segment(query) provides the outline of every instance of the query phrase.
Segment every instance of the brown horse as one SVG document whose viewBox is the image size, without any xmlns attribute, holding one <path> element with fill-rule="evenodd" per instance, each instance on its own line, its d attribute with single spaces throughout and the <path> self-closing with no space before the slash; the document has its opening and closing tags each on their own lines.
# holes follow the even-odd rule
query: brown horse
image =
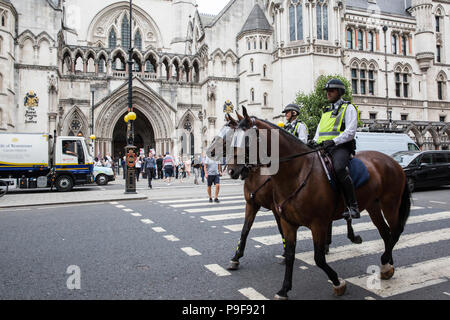
<svg viewBox="0 0 450 320">
<path fill-rule="evenodd" d="M 237 176 L 231 168 L 230 174 L 234 180 L 240 178 L 245 181 L 244 186 L 244 196 L 246 201 L 245 214 L 245 219 L 240 238 L 234 257 L 231 260 L 228 267 L 229 270 L 238 270 L 240 264 L 239 259 L 243 257 L 247 241 L 248 236 L 257 214 L 261 207 L 271 210 L 274 214 L 277 225 L 282 238 L 283 248 L 285 241 L 281 227 L 280 219 L 275 209 L 273 198 L 272 181 L 270 177 L 261 175 L 260 168 L 255 168 L 254 170 L 240 171 Z M 354 243 L 359 244 L 363 241 L 360 236 L 355 236 L 351 221 L 347 221 L 347 237 Z M 238 125 L 237 121 L 233 119 L 230 115 L 226 115 L 227 126 L 233 129 L 237 129 Z M 332 238 L 332 223 L 330 223 L 326 247 L 326 253 L 328 253 Z M 224 140 L 223 148 L 223 152 L 226 153 L 226 144 Z M 284 263 L 285 254 L 283 252 L 283 261 L 280 263 Z M 239 120 L 243 119 L 239 114 L 238 116 Z M 215 156 L 213 149 L 212 156 Z"/>
<path fill-rule="evenodd" d="M 281 289 L 274 298 L 279 299 L 288 299 L 288 293 L 292 288 L 292 277 L 295 254 L 297 231 L 301 225 L 311 229 L 314 246 L 314 258 L 316 265 L 325 272 L 333 284 L 334 294 L 338 296 L 343 295 L 346 289 L 346 284 L 326 262 L 325 250 L 329 226 L 332 221 L 342 219 L 342 213 L 345 209 L 342 196 L 331 188 L 319 158 L 319 154 L 276 126 L 268 122 L 254 117 L 250 118 L 244 107 L 244 119 L 240 121 L 238 130 L 245 131 L 255 129 L 259 137 L 262 130 L 278 130 L 279 144 L 279 171 L 271 177 L 273 185 L 273 199 L 276 211 L 281 219 L 281 225 L 286 242 L 285 246 L 286 264 L 284 281 Z M 377 228 L 385 244 L 385 251 L 381 257 L 381 279 L 387 280 L 393 277 L 394 271 L 392 252 L 394 247 L 403 231 L 409 216 L 411 204 L 410 193 L 407 186 L 405 173 L 398 163 L 390 157 L 378 152 L 360 152 L 356 157 L 362 161 L 368 169 L 370 174 L 370 180 L 362 187 L 357 190 L 357 197 L 360 209 L 368 211 L 371 219 Z M 234 170 L 234 174 L 250 167 L 263 167 L 258 158 L 258 164 L 243 163 L 230 166 L 228 170 Z M 267 152 L 272 152 L 272 136 L 267 134 Z M 237 162 L 238 148 L 234 147 L 234 158 Z M 246 141 L 246 148 L 253 142 Z M 255 142 L 259 150 L 260 141 Z"/>
</svg>

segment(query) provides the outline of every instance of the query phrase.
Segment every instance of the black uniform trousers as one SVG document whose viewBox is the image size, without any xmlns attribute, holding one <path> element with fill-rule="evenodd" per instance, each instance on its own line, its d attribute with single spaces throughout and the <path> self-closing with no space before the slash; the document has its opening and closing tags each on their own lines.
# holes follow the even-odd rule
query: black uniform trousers
<svg viewBox="0 0 450 320">
<path fill-rule="evenodd" d="M 337 146 L 330 150 L 330 154 L 332 159 L 333 165 L 337 178 L 340 183 L 343 183 L 343 181 L 346 177 L 348 173 L 347 167 L 351 156 L 355 151 L 355 141 L 350 141 L 352 142 L 347 143 Z"/>
</svg>

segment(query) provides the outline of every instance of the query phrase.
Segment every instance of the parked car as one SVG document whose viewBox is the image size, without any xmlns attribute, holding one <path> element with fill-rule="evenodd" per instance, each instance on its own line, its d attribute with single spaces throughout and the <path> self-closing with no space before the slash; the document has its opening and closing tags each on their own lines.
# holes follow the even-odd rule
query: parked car
<svg viewBox="0 0 450 320">
<path fill-rule="evenodd" d="M 412 191 L 419 187 L 436 187 L 446 185 L 450 185 L 450 151 L 426 151 L 422 152 L 398 152 L 391 156 L 402 166 L 406 174 L 409 188 Z"/>
<path fill-rule="evenodd" d="M 94 181 L 99 185 L 106 185 L 110 182 L 115 180 L 114 172 L 111 168 L 94 166 Z"/>
<path fill-rule="evenodd" d="M 416 144 L 407 134 L 391 133 L 377 133 L 361 132 L 357 132 L 356 137 L 356 151 L 358 152 L 368 150 L 374 151 L 378 151 L 386 154 L 390 156 L 396 152 L 405 151 L 421 151 Z"/>
</svg>

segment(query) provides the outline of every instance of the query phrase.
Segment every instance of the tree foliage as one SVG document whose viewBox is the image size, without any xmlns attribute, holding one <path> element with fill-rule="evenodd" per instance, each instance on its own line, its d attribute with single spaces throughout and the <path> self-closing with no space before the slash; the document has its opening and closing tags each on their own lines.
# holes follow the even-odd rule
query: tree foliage
<svg viewBox="0 0 450 320">
<path fill-rule="evenodd" d="M 316 82 L 314 91 L 308 94 L 301 92 L 298 93 L 296 98 L 295 103 L 301 106 L 300 114 L 298 118 L 300 120 L 308 127 L 309 133 L 309 139 L 313 139 L 322 114 L 323 107 L 329 104 L 324 89 L 325 86 L 328 81 L 336 78 L 342 80 L 346 88 L 346 93 L 343 97 L 344 100 L 352 102 L 353 99 L 352 94 L 351 83 L 345 78 L 339 75 L 321 75 Z"/>
</svg>

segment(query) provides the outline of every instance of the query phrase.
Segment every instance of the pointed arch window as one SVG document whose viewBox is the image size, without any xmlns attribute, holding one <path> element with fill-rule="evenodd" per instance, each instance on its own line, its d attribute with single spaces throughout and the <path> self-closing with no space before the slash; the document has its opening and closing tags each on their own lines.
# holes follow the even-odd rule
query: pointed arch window
<svg viewBox="0 0 450 320">
<path fill-rule="evenodd" d="M 117 45 L 117 37 L 116 33 L 114 29 L 112 29 L 109 34 L 108 42 L 110 50 L 116 47 Z"/>
<path fill-rule="evenodd" d="M 6 27 L 7 20 L 6 15 L 7 14 L 2 14 L 1 19 L 1 25 L 2 27 Z"/>
<path fill-rule="evenodd" d="M 142 51 L 142 39 L 141 34 L 138 30 L 135 35 L 134 42 L 135 46 L 138 50 Z"/>
<path fill-rule="evenodd" d="M 353 30 L 351 29 L 347 29 L 347 49 L 353 49 Z"/>
<path fill-rule="evenodd" d="M 252 87 L 250 94 L 251 92 L 251 102 L 255 102 L 255 91 Z"/>
<path fill-rule="evenodd" d="M 368 47 L 369 51 L 373 52 L 374 50 L 374 34 L 373 32 L 369 32 L 368 35 Z"/>
<path fill-rule="evenodd" d="M 446 78 L 444 74 L 442 73 L 441 72 L 438 76 L 437 81 L 437 90 L 438 100 L 442 100 L 446 99 Z"/>
<path fill-rule="evenodd" d="M 125 48 L 129 49 L 130 45 L 130 26 L 129 21 L 127 15 L 124 15 L 122 22 L 121 30 L 122 40 L 122 47 Z"/>
<path fill-rule="evenodd" d="M 328 6 L 325 0 L 319 0 L 316 5 L 316 12 L 317 34 L 317 39 L 322 40 L 328 40 Z"/>
<path fill-rule="evenodd" d="M 290 41 L 303 40 L 303 9 L 301 1 L 297 0 L 291 0 L 291 4 L 289 8 L 289 19 L 290 37 Z"/>
</svg>

